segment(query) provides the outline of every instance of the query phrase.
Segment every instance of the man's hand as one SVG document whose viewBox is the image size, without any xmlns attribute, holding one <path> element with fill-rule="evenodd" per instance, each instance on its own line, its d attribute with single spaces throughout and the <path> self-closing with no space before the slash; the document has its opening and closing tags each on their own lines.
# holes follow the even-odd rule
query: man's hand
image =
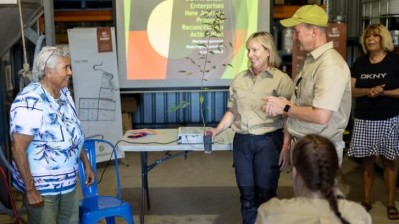
<svg viewBox="0 0 399 224">
<path fill-rule="evenodd" d="M 290 163 L 290 146 L 286 145 L 283 145 L 282 151 L 280 152 L 279 161 L 280 171 L 282 171 L 287 168 L 289 167 Z"/>
<path fill-rule="evenodd" d="M 284 113 L 284 108 L 289 102 L 286 98 L 282 97 L 278 97 L 268 96 L 261 99 L 265 102 L 265 103 L 262 109 L 267 115 L 274 116 L 280 115 Z"/>
</svg>

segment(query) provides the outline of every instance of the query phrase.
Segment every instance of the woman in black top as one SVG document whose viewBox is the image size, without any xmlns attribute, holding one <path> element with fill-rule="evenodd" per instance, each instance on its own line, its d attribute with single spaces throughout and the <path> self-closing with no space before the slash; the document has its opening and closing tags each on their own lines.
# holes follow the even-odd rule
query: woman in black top
<svg viewBox="0 0 399 224">
<path fill-rule="evenodd" d="M 374 167 L 377 156 L 380 156 L 383 165 L 385 182 L 387 193 L 387 214 L 389 219 L 399 219 L 399 213 L 395 206 L 396 177 L 397 177 L 395 160 L 399 153 L 398 149 L 399 145 L 399 67 L 397 66 L 399 62 L 399 55 L 392 52 L 393 48 L 392 38 L 386 27 L 380 24 L 372 24 L 366 28 L 362 36 L 362 45 L 365 55 L 358 58 L 353 65 L 351 69 L 352 81 L 352 94 L 356 100 L 354 112 L 354 127 L 348 155 L 354 157 L 362 158 L 362 170 L 364 194 L 362 205 L 369 211 L 372 207 L 372 201 L 371 196 L 374 173 Z"/>
</svg>

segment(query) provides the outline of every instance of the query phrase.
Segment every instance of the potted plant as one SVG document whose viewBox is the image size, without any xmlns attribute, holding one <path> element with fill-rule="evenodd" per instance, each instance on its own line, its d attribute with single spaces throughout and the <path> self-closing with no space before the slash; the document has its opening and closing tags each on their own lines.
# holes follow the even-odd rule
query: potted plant
<svg viewBox="0 0 399 224">
<path fill-rule="evenodd" d="M 196 57 L 186 57 L 186 59 L 189 63 L 193 64 L 195 68 L 198 68 L 198 71 L 193 71 L 181 70 L 178 72 L 188 76 L 199 74 L 200 83 L 199 96 L 199 101 L 200 117 L 202 124 L 204 128 L 206 127 L 205 110 L 211 109 L 208 107 L 205 108 L 204 104 L 205 100 L 204 93 L 210 89 L 206 85 L 206 83 L 208 74 L 215 70 L 220 66 L 228 67 L 232 67 L 231 63 L 215 65 L 212 61 L 213 56 L 220 52 L 224 52 L 224 49 L 230 48 L 230 49 L 234 48 L 230 42 L 227 47 L 224 42 L 218 43 L 216 49 L 212 44 L 212 40 L 216 39 L 220 39 L 220 36 L 223 36 L 223 24 L 226 19 L 225 14 L 223 10 L 206 10 L 201 14 L 201 18 L 209 22 L 205 22 L 201 23 L 209 27 L 203 33 L 203 39 L 206 40 L 205 43 L 196 44 L 201 50 L 197 53 Z M 212 141 L 211 136 L 204 135 L 204 148 L 206 153 L 210 153 Z M 181 103 L 169 108 L 169 111 L 174 111 L 188 107 L 191 102 L 184 100 Z"/>
</svg>

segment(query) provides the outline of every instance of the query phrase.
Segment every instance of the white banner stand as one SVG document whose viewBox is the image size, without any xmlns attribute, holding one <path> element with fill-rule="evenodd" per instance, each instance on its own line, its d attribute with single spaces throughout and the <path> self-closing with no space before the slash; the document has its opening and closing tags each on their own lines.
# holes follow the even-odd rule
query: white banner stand
<svg viewBox="0 0 399 224">
<path fill-rule="evenodd" d="M 68 30 L 69 46 L 71 56 L 73 75 L 73 85 L 75 104 L 81 121 L 81 125 L 86 137 L 95 136 L 94 138 L 103 138 L 114 144 L 123 137 L 122 127 L 121 108 L 117 59 L 114 28 L 108 27 L 102 28 L 77 28 Z M 106 145 L 99 144 L 97 147 L 97 162 L 107 161 L 111 159 L 111 149 Z M 118 158 L 125 158 L 124 152 L 118 151 Z"/>
</svg>

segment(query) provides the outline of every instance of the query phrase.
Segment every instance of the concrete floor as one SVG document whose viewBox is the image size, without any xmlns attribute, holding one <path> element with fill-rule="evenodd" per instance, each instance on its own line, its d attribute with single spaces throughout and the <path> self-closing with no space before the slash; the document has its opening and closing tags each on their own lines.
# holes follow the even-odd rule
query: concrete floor
<svg viewBox="0 0 399 224">
<path fill-rule="evenodd" d="M 210 155 L 198 152 L 188 154 L 187 160 L 182 157 L 176 158 L 160 165 L 151 171 L 149 175 L 149 180 L 151 203 L 151 210 L 146 212 L 145 219 L 145 224 L 241 224 L 238 189 L 236 187 L 231 152 L 214 152 Z M 140 223 L 139 216 L 140 212 L 141 190 L 140 157 L 138 153 L 126 153 L 125 158 L 120 165 L 120 169 L 123 191 L 123 198 L 133 205 L 134 219 L 136 224 Z M 343 164 L 342 171 L 338 178 L 340 188 L 350 200 L 361 201 L 361 187 L 360 164 L 345 158 Z M 397 223 L 386 218 L 385 189 L 383 182 L 382 175 L 378 174 L 375 179 L 373 192 L 374 198 L 373 208 L 370 212 L 375 224 Z M 278 192 L 279 197 L 283 198 L 293 196 L 289 173 L 283 172 L 281 176 Z M 107 168 L 103 179 L 99 186 L 101 193 L 115 194 L 115 188 L 110 187 L 114 177 L 112 165 Z M 12 223 L 13 219 L 10 215 L 0 214 L 0 223 Z M 163 155 L 162 152 L 149 153 L 149 161 L 153 161 Z M 20 195 L 16 192 L 16 200 L 20 205 Z M 99 173 L 103 170 L 105 164 L 100 164 Z M 26 215 L 22 215 L 23 223 L 26 223 Z M 116 223 L 125 223 L 118 219 Z"/>
</svg>

